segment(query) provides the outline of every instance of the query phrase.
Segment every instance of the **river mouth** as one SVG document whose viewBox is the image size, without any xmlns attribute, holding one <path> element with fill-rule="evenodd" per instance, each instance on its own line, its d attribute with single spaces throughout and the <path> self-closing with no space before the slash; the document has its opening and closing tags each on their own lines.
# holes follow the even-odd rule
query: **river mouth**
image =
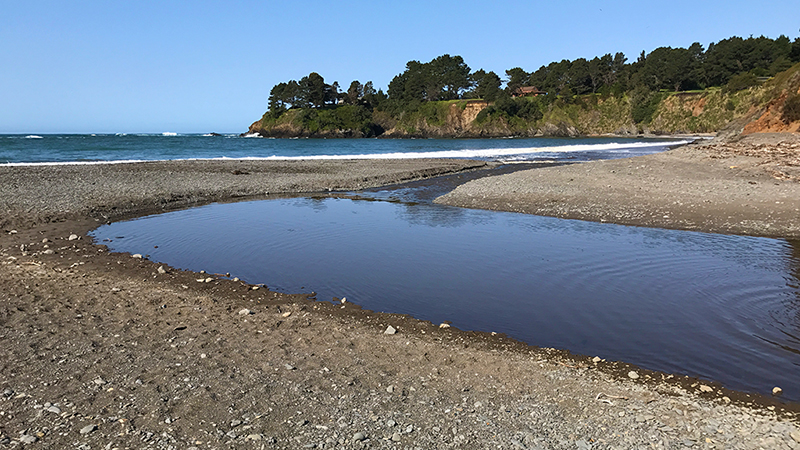
<svg viewBox="0 0 800 450">
<path fill-rule="evenodd" d="M 322 302 L 342 297 L 371 310 L 406 314 L 436 323 L 448 321 L 461 329 L 504 333 L 529 344 L 633 363 L 651 369 L 711 379 L 736 390 L 765 393 L 780 385 L 787 400 L 800 401 L 800 259 L 800 243 L 795 241 L 623 226 L 500 212 L 468 210 L 412 200 L 407 187 L 358 193 L 370 200 L 332 197 L 294 198 L 210 205 L 101 226 L 91 235 L 114 251 L 147 254 L 150 259 L 181 269 L 222 273 L 288 293 L 315 292 Z"/>
</svg>

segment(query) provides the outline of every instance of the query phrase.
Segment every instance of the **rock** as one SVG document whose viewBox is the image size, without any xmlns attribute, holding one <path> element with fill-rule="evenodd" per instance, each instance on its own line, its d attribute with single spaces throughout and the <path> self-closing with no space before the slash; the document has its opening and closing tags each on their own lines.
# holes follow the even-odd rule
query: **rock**
<svg viewBox="0 0 800 450">
<path fill-rule="evenodd" d="M 248 441 L 261 441 L 263 437 L 261 434 L 251 434 L 247 436 L 245 440 Z"/>
<path fill-rule="evenodd" d="M 407 425 L 409 426 L 405 429 L 405 433 L 412 433 L 414 429 L 413 425 Z"/>
<path fill-rule="evenodd" d="M 61 409 L 54 405 L 52 405 L 45 409 L 48 411 L 52 413 L 59 414 L 61 413 Z"/>
<path fill-rule="evenodd" d="M 628 377 L 635 380 L 636 379 L 640 378 L 639 377 L 638 373 L 634 371 L 630 371 L 628 374 Z"/>
<path fill-rule="evenodd" d="M 475 409 L 481 408 L 483 406 L 482 402 L 478 401 L 473 404 L 475 405 L 473 405 Z"/>
<path fill-rule="evenodd" d="M 135 259 L 141 259 L 144 257 L 140 254 L 133 254 L 131 257 Z"/>
<path fill-rule="evenodd" d="M 92 381 L 96 384 L 96 385 L 101 386 L 106 384 L 106 381 L 100 377 L 99 377 Z"/>
<path fill-rule="evenodd" d="M 237 282 L 241 281 L 240 280 L 238 277 L 234 277 L 232 280 L 232 281 Z"/>
<path fill-rule="evenodd" d="M 19 441 L 25 444 L 30 444 L 34 443 L 39 439 L 35 436 L 25 434 L 20 437 Z"/>
<path fill-rule="evenodd" d="M 68 239 L 70 241 L 78 240 L 79 238 L 79 236 L 75 234 L 71 234 Z"/>
<path fill-rule="evenodd" d="M 240 315 L 248 315 L 252 314 L 252 311 L 246 308 L 242 309 L 237 313 Z"/>
<path fill-rule="evenodd" d="M 598 363 L 602 361 L 602 359 L 600 357 L 596 356 L 591 360 L 595 363 Z"/>
<path fill-rule="evenodd" d="M 281 315 L 284 318 L 288 318 L 293 313 L 289 312 L 286 312 Z"/>
<path fill-rule="evenodd" d="M 287 363 L 286 365 L 285 363 L 285 367 L 286 369 L 292 371 L 290 370 L 295 370 L 295 367 Z"/>
<path fill-rule="evenodd" d="M 366 434 L 362 432 L 359 432 L 355 433 L 352 439 L 352 441 L 356 441 L 360 442 L 365 440 L 366 438 Z"/>
<path fill-rule="evenodd" d="M 157 268 L 157 272 L 160 274 L 165 274 L 168 272 L 162 267 L 164 266 L 160 266 Z"/>
<path fill-rule="evenodd" d="M 772 390 L 772 394 L 776 396 L 780 395 L 782 394 L 782 390 L 781 388 L 776 386 Z"/>
<path fill-rule="evenodd" d="M 393 419 L 389 419 L 388 421 L 387 419 L 386 425 L 389 427 L 393 427 L 397 424 L 396 423 Z"/>
<path fill-rule="evenodd" d="M 699 388 L 701 392 L 705 392 L 708 393 L 713 392 L 713 388 L 710 387 L 706 385 L 700 385 Z"/>
<path fill-rule="evenodd" d="M 450 328 L 450 325 L 446 323 L 441 323 L 439 326 L 439 328 Z"/>
<path fill-rule="evenodd" d="M 394 328 L 390 324 L 384 332 L 384 334 L 391 335 L 393 335 L 398 331 Z"/>
<path fill-rule="evenodd" d="M 394 392 L 394 387 L 395 386 L 391 385 L 386 388 L 387 393 L 391 393 L 390 394 Z"/>
<path fill-rule="evenodd" d="M 401 436 L 400 433 L 395 432 L 391 437 L 391 440 L 395 442 L 399 442 L 401 440 Z"/>
<path fill-rule="evenodd" d="M 83 427 L 80 431 L 80 434 L 88 434 L 96 430 L 97 428 L 97 426 L 93 424 Z"/>
<path fill-rule="evenodd" d="M 800 443 L 800 430 L 795 430 L 791 432 L 790 431 L 790 435 L 793 440 L 797 443 Z"/>
<path fill-rule="evenodd" d="M 214 278 L 210 277 L 206 278 L 205 278 L 204 282 L 206 283 L 210 283 L 210 282 L 214 281 Z"/>
<path fill-rule="evenodd" d="M 348 302 L 347 301 L 346 297 L 343 297 L 340 301 L 340 303 L 344 304 L 344 303 Z"/>
<path fill-rule="evenodd" d="M 51 249 L 48 249 L 42 252 L 44 253 L 42 254 L 49 255 L 55 254 L 55 251 Z"/>
</svg>

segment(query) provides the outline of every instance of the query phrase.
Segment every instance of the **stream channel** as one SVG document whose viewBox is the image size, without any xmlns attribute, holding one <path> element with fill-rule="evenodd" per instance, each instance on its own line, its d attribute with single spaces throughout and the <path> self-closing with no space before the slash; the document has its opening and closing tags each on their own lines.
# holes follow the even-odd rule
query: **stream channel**
<svg viewBox="0 0 800 450">
<path fill-rule="evenodd" d="M 732 389 L 769 394 L 774 386 L 781 386 L 786 400 L 800 401 L 800 241 L 635 227 L 510 213 L 463 209 L 432 204 L 432 199 L 465 180 L 456 176 L 348 194 L 343 197 L 302 197 L 215 204 L 105 225 L 92 232 L 94 238 L 114 251 L 147 254 L 149 259 L 182 269 L 230 274 L 252 284 L 265 283 L 270 289 L 290 293 L 316 293 L 320 302 L 343 297 L 370 310 L 407 314 L 436 324 L 447 320 L 460 329 L 500 332 L 533 345 L 566 349 L 576 353 L 632 363 L 645 368 L 715 380 Z"/>
</svg>

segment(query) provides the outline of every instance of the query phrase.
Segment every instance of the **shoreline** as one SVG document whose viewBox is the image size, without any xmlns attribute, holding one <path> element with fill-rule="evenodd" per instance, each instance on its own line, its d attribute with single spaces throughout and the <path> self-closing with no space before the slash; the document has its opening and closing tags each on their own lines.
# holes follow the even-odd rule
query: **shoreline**
<svg viewBox="0 0 800 450">
<path fill-rule="evenodd" d="M 668 449 L 677 444 L 750 448 L 800 448 L 799 405 L 768 396 L 730 391 L 714 383 L 644 370 L 627 364 L 526 345 L 501 336 L 457 330 L 395 314 L 375 313 L 348 303 L 315 302 L 302 295 L 287 295 L 213 275 L 180 271 L 128 255 L 110 253 L 86 237 L 87 232 L 103 222 L 213 202 L 373 187 L 496 166 L 485 162 L 451 160 L 384 161 L 297 163 L 146 163 L 114 168 L 0 168 L 0 275 L 0 410 L 11 417 L 0 429 L 0 449 L 33 438 L 55 449 L 81 441 L 93 445 L 215 448 L 220 446 L 286 448 L 414 448 L 524 448 L 627 447 L 651 443 Z M 588 163 L 536 170 L 571 170 Z"/>
<path fill-rule="evenodd" d="M 800 135 L 749 136 L 738 142 L 700 142 L 657 154 L 624 159 L 596 161 L 550 168 L 522 171 L 498 177 L 488 177 L 472 181 L 437 199 L 437 203 L 462 207 L 524 213 L 570 219 L 638 226 L 793 239 L 800 239 L 800 161 Z"/>
</svg>

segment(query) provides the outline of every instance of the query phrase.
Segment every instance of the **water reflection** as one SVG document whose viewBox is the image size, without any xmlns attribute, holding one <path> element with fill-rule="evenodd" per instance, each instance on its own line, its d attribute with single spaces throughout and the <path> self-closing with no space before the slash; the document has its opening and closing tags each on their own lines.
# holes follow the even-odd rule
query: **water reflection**
<svg viewBox="0 0 800 450">
<path fill-rule="evenodd" d="M 775 385 L 782 386 L 786 398 L 800 400 L 800 382 L 795 375 L 799 364 L 800 256 L 797 242 L 623 226 L 446 207 L 431 204 L 320 198 L 304 198 L 216 205 L 104 226 L 95 231 L 97 239 L 127 236 L 110 244 L 111 249 L 139 253 L 146 249 L 153 259 L 181 268 L 231 274 L 245 280 L 290 292 L 317 292 L 320 300 L 345 296 L 368 309 L 404 313 L 436 322 L 449 320 L 462 329 L 503 332 L 529 343 L 631 362 L 655 369 L 701 376 L 721 381 L 732 388 L 768 392 Z"/>
</svg>

